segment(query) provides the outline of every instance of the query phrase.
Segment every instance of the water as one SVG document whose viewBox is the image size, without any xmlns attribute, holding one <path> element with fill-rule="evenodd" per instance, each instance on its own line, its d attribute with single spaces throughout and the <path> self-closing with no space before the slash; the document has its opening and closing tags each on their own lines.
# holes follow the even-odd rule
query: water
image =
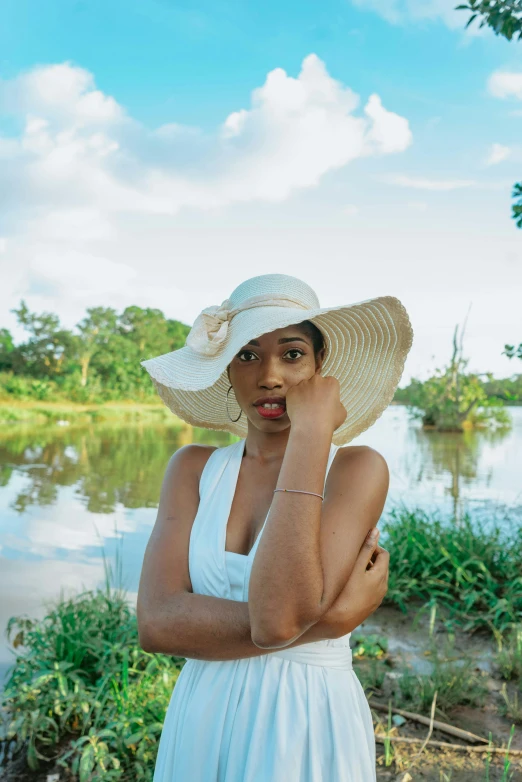
<svg viewBox="0 0 522 782">
<path fill-rule="evenodd" d="M 195 441 L 223 446 L 235 439 L 225 433 L 153 424 L 125 424 L 96 424 L 84 429 L 62 426 L 32 428 L 6 425 L 0 432 L 0 622 L 0 683 L 13 659 L 3 632 L 10 616 L 24 614 L 40 618 L 45 612 L 45 602 L 59 596 L 60 591 L 91 589 L 104 583 L 103 547 L 109 562 L 114 562 L 117 552 L 121 556 L 123 584 L 135 600 L 144 550 L 153 525 L 164 471 L 171 454 L 184 443 Z M 507 515 L 522 520 L 522 474 L 519 455 L 522 451 L 522 407 L 510 407 L 514 427 L 508 432 L 468 432 L 461 435 L 423 432 L 418 422 L 411 422 L 404 406 L 389 406 L 381 418 L 351 444 L 370 444 L 384 455 L 390 468 L 390 489 L 383 514 L 401 504 L 459 518 L 469 509 L 476 516 L 501 519 Z"/>
</svg>

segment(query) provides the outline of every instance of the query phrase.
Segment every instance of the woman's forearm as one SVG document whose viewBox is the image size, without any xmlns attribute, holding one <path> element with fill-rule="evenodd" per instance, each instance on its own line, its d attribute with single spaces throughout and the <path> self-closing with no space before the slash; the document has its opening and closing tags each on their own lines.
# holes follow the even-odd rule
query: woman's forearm
<svg viewBox="0 0 522 782">
<path fill-rule="evenodd" d="M 320 605 L 324 584 L 320 545 L 321 499 L 310 494 L 275 492 L 265 526 L 253 563 L 249 585 L 249 606 L 253 637 L 264 645 L 264 639 L 271 643 L 276 639 L 294 638 L 317 617 L 317 611 Z M 302 425 L 292 426 L 276 487 L 302 490 L 323 494 L 328 460 L 333 432 L 311 421 L 306 427 Z"/>
<path fill-rule="evenodd" d="M 268 654 L 276 649 L 260 648 L 252 642 L 248 603 L 186 592 L 175 595 L 163 608 L 161 617 L 157 618 L 149 638 L 140 639 L 146 651 L 202 660 L 226 660 L 246 658 Z M 336 638 L 335 630 L 327 620 L 320 620 L 303 633 L 300 637 L 284 647 L 289 648 L 314 641 Z"/>
</svg>

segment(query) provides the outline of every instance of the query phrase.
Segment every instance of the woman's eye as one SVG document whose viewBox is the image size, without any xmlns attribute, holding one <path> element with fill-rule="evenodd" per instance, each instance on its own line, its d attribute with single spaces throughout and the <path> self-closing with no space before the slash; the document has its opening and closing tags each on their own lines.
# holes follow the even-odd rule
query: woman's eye
<svg viewBox="0 0 522 782">
<path fill-rule="evenodd" d="M 297 357 L 303 355 L 303 351 L 302 351 L 298 349 L 291 349 L 287 352 L 286 356 L 287 355 L 291 353 L 297 353 Z"/>
<path fill-rule="evenodd" d="M 242 360 L 241 357 L 246 354 L 249 355 L 255 355 L 252 351 L 246 350 L 242 350 L 244 351 L 239 351 L 241 352 L 237 354 L 239 359 Z M 247 362 L 250 359 L 246 359 Z"/>
</svg>

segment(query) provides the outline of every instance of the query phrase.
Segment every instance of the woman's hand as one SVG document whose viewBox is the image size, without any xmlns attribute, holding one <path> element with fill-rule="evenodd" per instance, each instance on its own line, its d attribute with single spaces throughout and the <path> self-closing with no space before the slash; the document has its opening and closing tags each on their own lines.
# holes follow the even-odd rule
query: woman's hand
<svg viewBox="0 0 522 782">
<path fill-rule="evenodd" d="M 338 379 L 332 376 L 322 376 L 316 373 L 310 378 L 301 381 L 289 389 L 286 395 L 286 411 L 293 426 L 298 420 L 308 426 L 311 422 L 324 421 L 326 426 L 335 431 L 346 420 L 347 412 L 340 400 L 340 385 Z"/>
<path fill-rule="evenodd" d="M 320 623 L 326 622 L 332 626 L 332 637 L 337 638 L 347 634 L 357 627 L 376 610 L 383 600 L 388 588 L 389 562 L 389 552 L 377 545 L 380 530 L 373 528 L 378 533 L 373 541 L 366 538 L 361 548 L 350 576 L 345 586 L 331 607 L 322 617 Z"/>
</svg>

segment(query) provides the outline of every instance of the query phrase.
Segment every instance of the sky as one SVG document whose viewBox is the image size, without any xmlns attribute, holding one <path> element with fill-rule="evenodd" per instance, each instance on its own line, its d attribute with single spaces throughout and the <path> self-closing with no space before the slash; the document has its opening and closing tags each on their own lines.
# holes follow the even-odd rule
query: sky
<svg viewBox="0 0 522 782">
<path fill-rule="evenodd" d="M 507 41 L 475 23 L 466 29 L 469 12 L 453 9 L 459 0 L 338 0 L 249 3 L 224 0 L 194 3 L 165 0 L 3 0 L 0 9 L 0 327 L 9 328 L 17 342 L 26 337 L 11 310 L 24 299 L 31 311 L 58 313 L 63 325 L 72 329 L 91 306 L 150 306 L 191 325 L 202 308 L 221 303 L 246 277 L 281 272 L 304 279 L 316 292 L 323 307 L 354 303 L 384 295 L 398 296 L 410 314 L 415 337 L 400 384 L 426 378 L 450 359 L 455 326 L 464 327 L 463 348 L 469 370 L 506 378 L 522 371 L 522 362 L 502 356 L 504 345 L 522 342 L 522 232 L 511 217 L 513 183 L 522 180 L 522 41 Z"/>
</svg>

